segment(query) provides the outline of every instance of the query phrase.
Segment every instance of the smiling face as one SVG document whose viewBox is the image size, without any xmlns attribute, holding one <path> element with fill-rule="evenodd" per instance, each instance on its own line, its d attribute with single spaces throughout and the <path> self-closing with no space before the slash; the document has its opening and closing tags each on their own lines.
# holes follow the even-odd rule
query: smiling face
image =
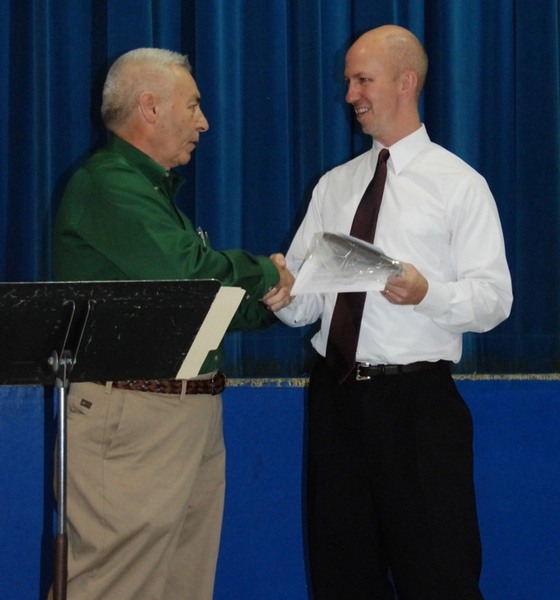
<svg viewBox="0 0 560 600">
<path fill-rule="evenodd" d="M 168 94 L 163 98 L 154 109 L 158 111 L 157 134 L 153 141 L 153 158 L 167 169 L 188 163 L 199 139 L 201 133 L 208 130 L 209 124 L 200 107 L 200 94 L 194 79 L 186 69 L 176 66 L 172 68 L 174 78 Z"/>
<path fill-rule="evenodd" d="M 346 97 L 346 101 L 353 106 L 355 115 L 364 132 L 388 147 L 420 126 L 417 108 L 418 75 L 406 64 L 407 39 L 400 46 L 394 40 L 395 28 L 384 27 L 369 32 L 358 39 L 349 50 L 346 56 L 345 77 L 348 87 Z"/>
<path fill-rule="evenodd" d="M 398 117 L 398 95 L 399 83 L 395 76 L 394 69 L 383 44 L 375 40 L 368 44 L 358 42 L 351 47 L 346 57 L 345 78 L 348 85 L 346 101 L 353 106 L 356 118 L 361 125 L 364 132 L 383 143 Z"/>
</svg>

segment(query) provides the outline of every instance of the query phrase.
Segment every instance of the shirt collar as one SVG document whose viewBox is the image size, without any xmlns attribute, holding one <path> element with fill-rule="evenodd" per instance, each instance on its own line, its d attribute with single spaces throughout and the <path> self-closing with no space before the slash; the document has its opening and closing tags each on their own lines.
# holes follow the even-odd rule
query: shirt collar
<svg viewBox="0 0 560 600">
<path fill-rule="evenodd" d="M 161 190 L 168 199 L 173 199 L 177 192 L 184 182 L 184 178 L 180 176 L 171 170 L 167 170 L 143 152 L 137 148 L 116 135 L 112 135 L 108 144 L 108 149 L 120 154 L 131 164 L 140 170 L 148 179 L 152 184 L 156 190 Z"/>
<path fill-rule="evenodd" d="M 424 123 L 420 128 L 389 147 L 390 155 L 389 161 L 392 163 L 394 172 L 398 174 L 430 143 L 430 139 L 428 135 Z M 379 152 L 383 147 L 380 143 L 374 140 L 373 145 L 374 152 L 372 157 L 375 161 L 374 166 L 377 161 L 377 156 Z"/>
</svg>

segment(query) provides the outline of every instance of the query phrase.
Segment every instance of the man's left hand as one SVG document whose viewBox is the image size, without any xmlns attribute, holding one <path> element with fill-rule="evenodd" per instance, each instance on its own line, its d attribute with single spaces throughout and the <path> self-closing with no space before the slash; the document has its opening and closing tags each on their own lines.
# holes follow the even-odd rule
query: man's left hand
<svg viewBox="0 0 560 600">
<path fill-rule="evenodd" d="M 400 305 L 418 305 L 424 298 L 428 289 L 428 282 L 424 276 L 411 264 L 407 263 L 403 263 L 403 271 L 402 275 L 390 277 L 382 293 L 389 302 Z"/>
</svg>

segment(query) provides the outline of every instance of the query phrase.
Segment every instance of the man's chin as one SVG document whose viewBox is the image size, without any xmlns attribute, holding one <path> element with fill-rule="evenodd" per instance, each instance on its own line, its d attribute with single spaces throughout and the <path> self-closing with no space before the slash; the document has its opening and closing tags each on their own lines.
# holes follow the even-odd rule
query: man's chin
<svg viewBox="0 0 560 600">
<path fill-rule="evenodd" d="M 362 119 L 356 118 L 356 120 L 357 124 L 361 127 L 363 133 L 368 133 L 368 123 L 366 119 Z"/>
<path fill-rule="evenodd" d="M 179 166 L 183 166 L 190 162 L 191 158 L 191 152 L 183 152 L 182 154 L 177 157 L 176 164 L 172 166 L 176 167 Z"/>
</svg>

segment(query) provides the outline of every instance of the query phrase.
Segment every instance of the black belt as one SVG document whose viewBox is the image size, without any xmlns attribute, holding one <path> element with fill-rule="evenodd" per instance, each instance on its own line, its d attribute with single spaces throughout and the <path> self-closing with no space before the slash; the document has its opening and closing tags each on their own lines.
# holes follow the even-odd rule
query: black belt
<svg viewBox="0 0 560 600">
<path fill-rule="evenodd" d="M 112 381 L 112 387 L 119 389 L 166 394 L 182 394 L 183 380 L 177 379 L 157 379 L 155 380 L 136 380 Z M 204 394 L 215 395 L 219 394 L 225 389 L 226 381 L 226 377 L 221 371 L 217 371 L 211 378 L 197 379 L 191 379 L 186 381 L 186 385 L 185 394 Z M 107 382 L 99 381 L 95 383 L 106 385 Z"/>
<path fill-rule="evenodd" d="M 357 363 L 355 368 L 350 377 L 359 381 L 387 375 L 396 375 L 423 371 L 440 369 L 448 365 L 447 361 L 440 360 L 436 362 L 425 361 L 421 361 L 403 365 L 385 365 L 381 364 L 377 365 L 373 365 L 365 362 Z"/>
</svg>

